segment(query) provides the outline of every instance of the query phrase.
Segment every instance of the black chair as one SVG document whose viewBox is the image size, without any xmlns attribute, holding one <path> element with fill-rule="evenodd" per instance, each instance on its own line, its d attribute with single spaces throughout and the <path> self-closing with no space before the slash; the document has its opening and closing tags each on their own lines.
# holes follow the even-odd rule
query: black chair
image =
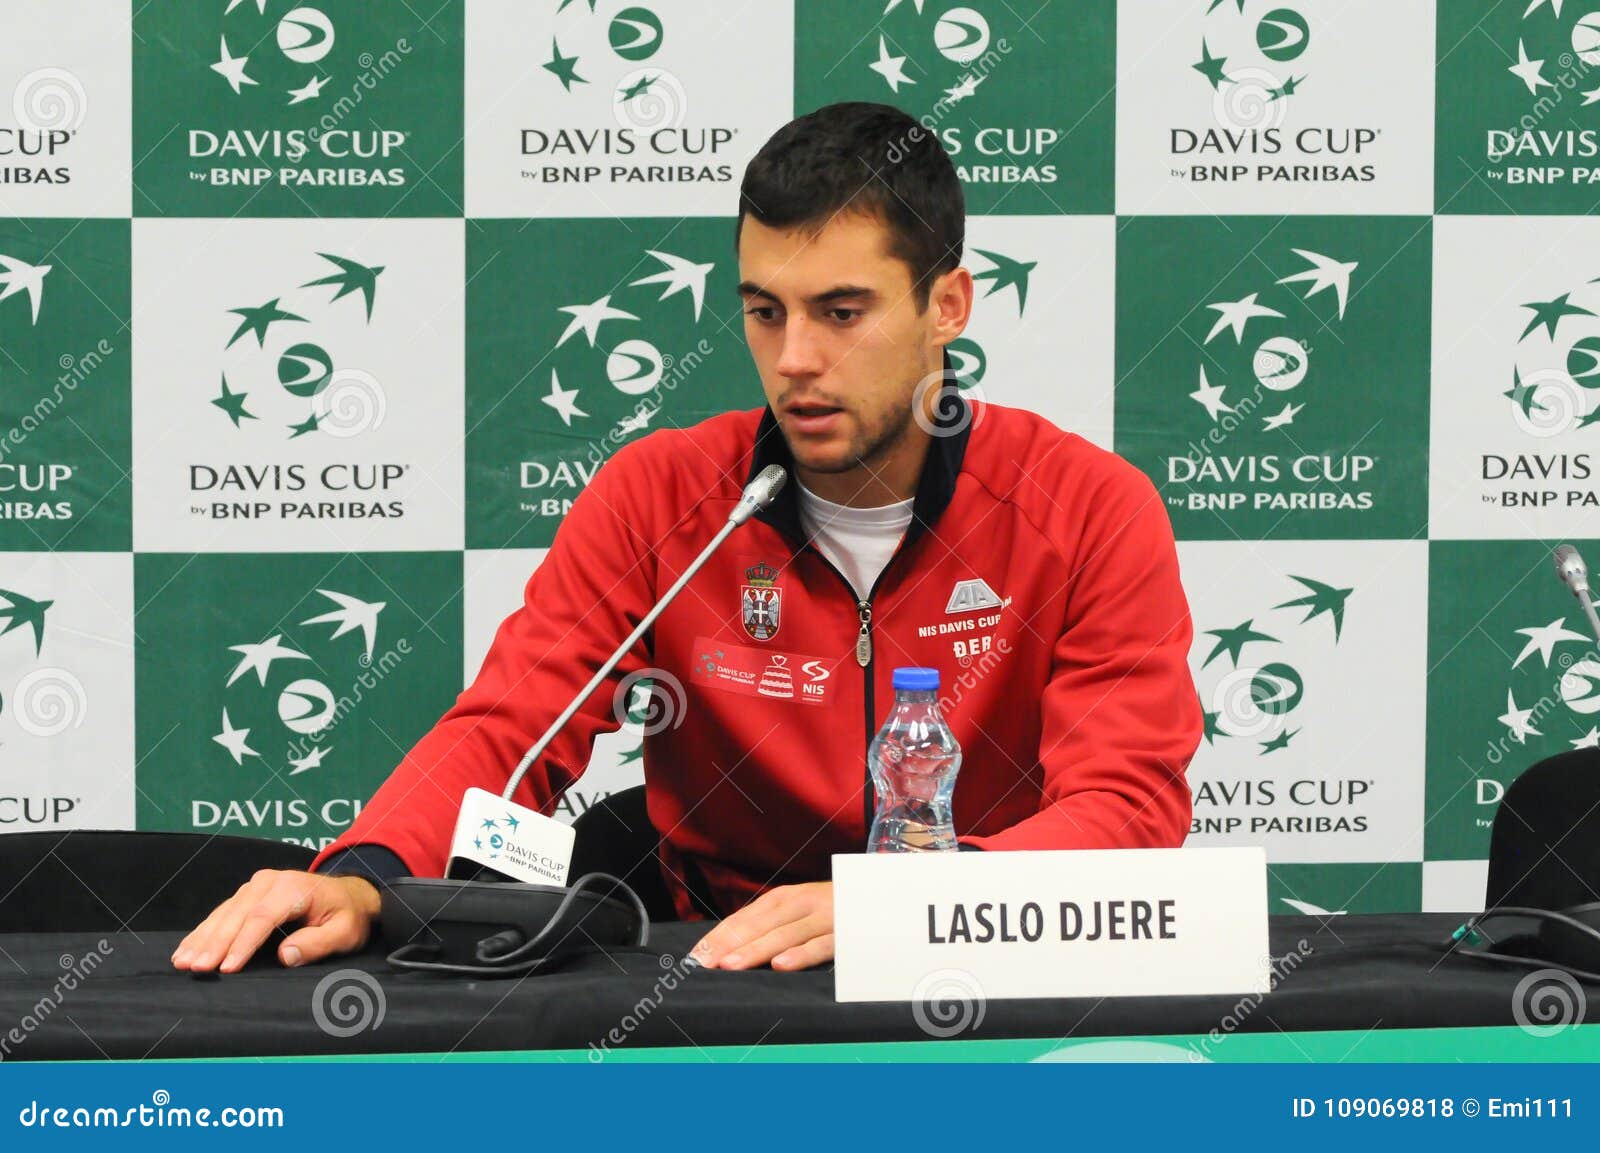
<svg viewBox="0 0 1600 1153">
<path fill-rule="evenodd" d="M 266 839 L 174 832 L 93 831 L 52 831 L 0 834 L 0 933 L 98 930 L 171 931 L 191 929 L 260 868 L 306 869 L 314 857 L 312 849 Z"/>
<path fill-rule="evenodd" d="M 604 872 L 621 878 L 637 893 L 653 922 L 679 920 L 663 876 L 657 854 L 660 837 L 647 815 L 645 786 L 640 785 L 614 793 L 594 803 L 573 822 L 576 836 L 568 881 L 575 880 L 588 872 Z"/>
<path fill-rule="evenodd" d="M 1486 906 L 1511 905 L 1550 909 L 1564 909 L 1600 901 L 1600 749 L 1581 749 L 1554 755 L 1528 768 L 1508 786 L 1496 812 L 1491 833 Z"/>
</svg>

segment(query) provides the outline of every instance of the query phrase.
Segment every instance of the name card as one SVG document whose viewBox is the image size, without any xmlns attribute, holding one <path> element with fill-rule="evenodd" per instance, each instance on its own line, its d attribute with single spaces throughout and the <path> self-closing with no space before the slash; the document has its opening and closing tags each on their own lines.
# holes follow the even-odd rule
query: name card
<svg viewBox="0 0 1600 1153">
<path fill-rule="evenodd" d="M 479 788 L 469 788 L 463 799 L 452 839 L 446 877 L 471 878 L 477 871 L 476 866 L 484 866 L 514 881 L 565 887 L 575 840 L 573 827 L 515 803 L 505 801 L 498 795 Z"/>
<path fill-rule="evenodd" d="M 954 971 L 973 994 L 985 999 L 1266 993 L 1270 988 L 1265 852 L 1261 847 L 834 855 L 835 1001 L 924 1001 L 930 990 Z"/>
</svg>

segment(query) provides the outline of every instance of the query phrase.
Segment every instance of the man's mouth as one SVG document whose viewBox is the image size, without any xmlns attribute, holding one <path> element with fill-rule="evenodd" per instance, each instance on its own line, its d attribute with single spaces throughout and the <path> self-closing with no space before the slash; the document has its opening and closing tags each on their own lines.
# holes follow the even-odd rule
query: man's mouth
<svg viewBox="0 0 1600 1153">
<path fill-rule="evenodd" d="M 817 402 L 792 403 L 785 406 L 786 424 L 793 431 L 804 434 L 819 434 L 831 432 L 844 411 L 841 407 Z"/>
</svg>

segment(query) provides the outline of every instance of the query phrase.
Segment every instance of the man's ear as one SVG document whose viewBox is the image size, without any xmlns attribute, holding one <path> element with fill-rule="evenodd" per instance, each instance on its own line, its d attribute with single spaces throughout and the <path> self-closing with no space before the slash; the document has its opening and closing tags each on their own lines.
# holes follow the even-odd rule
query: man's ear
<svg viewBox="0 0 1600 1153">
<path fill-rule="evenodd" d="M 931 333 L 935 346 L 946 346 L 960 336 L 969 322 L 974 298 L 973 278 L 969 270 L 959 266 L 935 278 L 929 296 L 929 309 L 931 313 Z"/>
</svg>

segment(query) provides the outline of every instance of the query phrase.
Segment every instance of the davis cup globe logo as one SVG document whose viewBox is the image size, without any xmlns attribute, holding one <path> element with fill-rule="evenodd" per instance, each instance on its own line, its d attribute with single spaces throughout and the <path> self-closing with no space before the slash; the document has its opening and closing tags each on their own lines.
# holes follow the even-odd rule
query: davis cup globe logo
<svg viewBox="0 0 1600 1153">
<path fill-rule="evenodd" d="M 1248 14 L 1246 0 L 1213 0 L 1206 12 L 1202 28 L 1200 59 L 1191 66 L 1212 86 L 1214 117 L 1218 123 L 1233 129 L 1260 129 L 1282 124 L 1288 102 L 1308 79 L 1304 58 L 1313 40 L 1312 30 L 1306 18 L 1295 8 L 1279 6 L 1258 15 L 1254 6 Z"/>
<path fill-rule="evenodd" d="M 1519 24 L 1514 62 L 1507 66 L 1507 73 L 1524 87 L 1528 96 L 1557 101 L 1564 90 L 1574 90 L 1581 96 L 1581 108 L 1600 103 L 1600 10 L 1575 11 L 1568 0 L 1529 0 Z"/>
<path fill-rule="evenodd" d="M 1533 437 L 1550 438 L 1600 425 L 1600 278 L 1578 285 L 1547 300 L 1527 302 L 1520 306 L 1527 319 L 1516 349 L 1509 382 L 1502 394 L 1509 403 L 1510 415 L 1520 430 Z"/>
<path fill-rule="evenodd" d="M 230 665 L 219 731 L 210 738 L 226 752 L 236 768 L 250 758 L 275 760 L 280 746 L 291 777 L 320 768 L 333 749 L 333 734 L 360 695 L 342 686 L 355 685 L 363 670 L 370 668 L 379 635 L 379 620 L 387 602 L 369 601 L 338 589 L 318 588 L 315 593 L 332 607 L 299 621 L 294 636 L 286 628 L 260 640 L 228 646 Z"/>
</svg>

